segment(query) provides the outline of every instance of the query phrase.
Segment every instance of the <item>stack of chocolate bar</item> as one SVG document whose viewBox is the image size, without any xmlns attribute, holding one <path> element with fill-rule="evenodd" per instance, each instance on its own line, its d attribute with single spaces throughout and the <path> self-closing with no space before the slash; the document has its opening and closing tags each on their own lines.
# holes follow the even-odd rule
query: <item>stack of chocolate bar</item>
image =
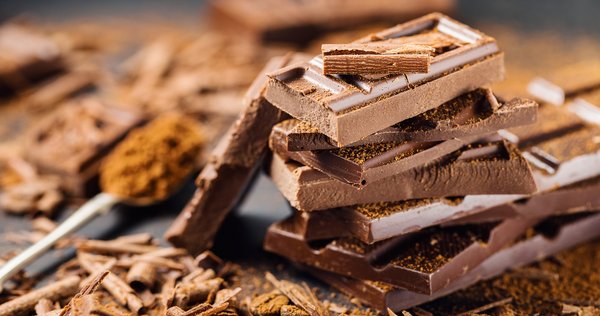
<svg viewBox="0 0 600 316">
<path fill-rule="evenodd" d="M 600 172 L 600 128 L 559 107 L 543 104 L 538 115 L 538 103 L 526 99 L 498 100 L 487 86 L 504 77 L 503 55 L 493 38 L 440 14 L 431 14 L 345 45 L 323 45 L 323 54 L 301 64 L 291 65 L 270 74 L 264 93 L 265 99 L 294 118 L 279 123 L 273 129 L 268 142 L 274 155 L 268 169 L 271 178 L 295 210 L 292 216 L 270 227 L 265 240 L 265 248 L 300 264 L 327 282 L 377 308 L 399 310 L 420 304 L 500 273 L 509 268 L 523 265 L 600 234 L 592 229 L 600 220 L 593 212 L 600 199 L 594 196 Z"/>
</svg>

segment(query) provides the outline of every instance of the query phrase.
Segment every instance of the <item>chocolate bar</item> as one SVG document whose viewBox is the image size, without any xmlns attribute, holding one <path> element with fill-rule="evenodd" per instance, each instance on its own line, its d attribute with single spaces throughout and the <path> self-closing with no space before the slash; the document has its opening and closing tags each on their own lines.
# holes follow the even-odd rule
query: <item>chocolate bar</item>
<svg viewBox="0 0 600 316">
<path fill-rule="evenodd" d="M 416 44 L 410 44 L 396 43 L 392 40 L 381 41 L 373 43 L 349 44 L 322 44 L 323 72 L 326 75 L 342 74 L 347 75 L 382 74 L 421 73 L 428 73 L 431 57 L 435 52 L 435 48 L 431 46 Z"/>
<path fill-rule="evenodd" d="M 362 187 L 377 181 L 400 173 L 415 167 L 426 164 L 451 153 L 466 145 L 466 141 L 455 139 L 433 142 L 397 142 L 381 143 L 326 150 L 308 151 L 285 151 L 285 140 L 275 127 L 269 139 L 269 147 L 282 158 L 296 161 L 320 171 L 335 179 L 357 186 Z"/>
<path fill-rule="evenodd" d="M 399 201 L 411 199 L 482 194 L 532 194 L 536 189 L 528 164 L 515 147 L 505 142 L 494 142 L 471 148 L 465 147 L 438 163 L 420 166 L 370 184 L 358 190 L 353 186 L 334 179 L 314 169 L 292 162 L 287 162 L 278 155 L 274 155 L 268 171 L 273 181 L 294 208 L 305 211 L 321 210 L 358 204 Z"/>
<path fill-rule="evenodd" d="M 290 66 L 269 74 L 270 79 L 265 90 L 265 98 L 283 111 L 300 120 L 305 121 L 336 142 L 337 147 L 346 146 L 372 134 L 438 106 L 464 93 L 500 80 L 504 77 L 503 53 L 499 49 L 494 39 L 447 17 L 441 14 L 432 14 L 397 26 L 354 42 L 360 44 L 392 39 L 412 44 L 425 44 L 439 47 L 432 59 L 429 72 L 425 74 L 414 74 L 367 76 L 323 76 L 323 61 L 320 55 L 306 63 Z"/>
<path fill-rule="evenodd" d="M 137 113 L 112 107 L 95 98 L 84 98 L 65 105 L 38 123 L 27 138 L 26 155 L 28 159 L 38 167 L 41 172 L 59 175 L 68 193 L 78 196 L 86 196 L 94 194 L 99 190 L 97 179 L 101 161 L 117 142 L 121 140 L 132 128 L 144 122 L 143 117 Z"/>
<path fill-rule="evenodd" d="M 379 143 L 411 141 L 438 141 L 475 135 L 482 135 L 494 132 L 500 129 L 530 124 L 536 121 L 537 113 L 537 103 L 529 100 L 516 98 L 507 102 L 499 104 L 490 89 L 477 89 L 460 96 L 438 107 L 370 135 L 348 146 L 355 146 Z M 280 137 L 284 142 L 284 148 L 288 151 L 321 150 L 337 148 L 334 141 L 306 123 L 292 118 L 275 126 L 273 133 L 280 133 Z"/>
<path fill-rule="evenodd" d="M 600 127 L 593 125 L 589 125 L 567 110 L 550 105 L 540 106 L 538 117 L 538 122 L 528 127 L 513 128 L 500 133 L 507 139 L 517 144 L 523 153 L 523 157 L 528 161 L 532 168 L 538 189 L 541 192 L 550 190 L 590 178 L 600 174 L 600 145 L 598 141 L 600 134 Z"/>
<path fill-rule="evenodd" d="M 51 74 L 56 73 L 64 68 L 64 64 L 59 47 L 50 40 L 25 27 L 14 24 L 7 24 L 0 27 L 0 50 L 2 53 L 2 65 L 0 68 L 0 93 L 13 92 L 28 86 Z"/>
<path fill-rule="evenodd" d="M 261 94 L 267 76 L 259 75 L 248 91 L 244 99 L 246 107 L 241 116 L 222 139 L 211 155 L 209 161 L 196 180 L 197 189 L 194 196 L 173 223 L 165 234 L 167 240 L 178 247 L 185 248 L 192 253 L 198 253 L 212 246 L 212 240 L 228 212 L 235 207 L 249 184 L 256 169 L 267 148 L 268 136 L 273 126 L 283 119 L 283 113 L 262 98 Z M 296 62 L 304 57 L 300 55 L 289 55 L 284 57 L 273 58 L 265 67 L 261 74 L 281 67 L 291 62 Z"/>
<path fill-rule="evenodd" d="M 576 115 L 583 120 L 591 124 L 600 125 L 600 89 L 594 89 L 588 93 L 582 94 L 575 98 L 570 102 L 566 104 L 567 109 Z"/>
<path fill-rule="evenodd" d="M 374 281 L 386 282 L 419 293 L 431 295 L 466 273 L 488 257 L 512 242 L 534 224 L 534 220 L 510 219 L 496 223 L 427 229 L 417 233 L 397 237 L 369 245 L 352 238 L 342 238 L 309 243 L 294 229 L 293 219 L 289 218 L 270 227 L 267 233 L 264 244 L 265 250 L 281 255 L 293 261 L 347 276 Z"/>
<path fill-rule="evenodd" d="M 455 6 L 455 0 L 427 0 L 423 1 L 397 0 L 380 0 L 374 1 L 346 0 L 342 3 L 335 1 L 304 1 L 300 2 L 289 0 L 261 0 L 250 3 L 243 0 L 214 0 L 208 2 L 208 9 L 210 21 L 219 29 L 229 30 L 237 34 L 244 33 L 263 41 L 286 42 L 302 44 L 307 42 L 326 32 L 348 29 L 372 23 L 395 23 L 430 12 L 450 12 Z"/>
<path fill-rule="evenodd" d="M 306 268 L 314 275 L 350 296 L 355 297 L 366 304 L 381 310 L 389 308 L 394 311 L 399 311 L 431 301 L 472 285 L 479 281 L 497 276 L 506 270 L 521 267 L 559 252 L 580 243 L 599 237 L 600 232 L 597 228 L 600 223 L 600 212 L 591 214 L 577 214 L 551 218 L 538 224 L 531 235 L 520 239 L 512 245 L 497 252 L 466 274 L 450 283 L 443 289 L 432 295 L 427 295 L 409 291 L 386 283 L 360 280 L 312 268 Z"/>
<path fill-rule="evenodd" d="M 529 93 L 538 99 L 556 105 L 563 105 L 566 100 L 580 94 L 600 86 L 600 63 L 596 61 L 584 61 L 573 64 L 564 66 L 552 74 L 546 77 L 536 77 L 530 82 L 527 88 Z"/>
<path fill-rule="evenodd" d="M 468 217 L 472 214 L 479 215 L 484 210 L 505 204 L 523 196 L 521 195 L 470 195 L 462 197 L 408 200 L 396 202 L 385 202 L 365 204 L 315 212 L 295 212 L 293 219 L 296 231 L 307 241 L 351 236 L 365 243 L 370 244 L 396 236 L 416 232 L 425 228 L 451 221 L 456 218 Z M 513 217 L 518 213 L 511 209 L 509 213 L 494 216 L 493 220 L 500 220 Z M 475 219 L 465 223 L 478 223 Z"/>
</svg>

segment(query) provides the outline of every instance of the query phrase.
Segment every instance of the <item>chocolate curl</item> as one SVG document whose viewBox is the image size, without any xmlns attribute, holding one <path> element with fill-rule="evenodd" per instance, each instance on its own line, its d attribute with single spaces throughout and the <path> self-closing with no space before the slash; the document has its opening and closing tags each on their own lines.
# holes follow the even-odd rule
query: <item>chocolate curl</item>
<svg viewBox="0 0 600 316">
<path fill-rule="evenodd" d="M 132 288 L 137 289 L 147 289 L 152 288 L 157 278 L 157 267 L 155 264 L 143 261 L 138 262 L 133 264 L 127 273 L 126 280 Z"/>
<path fill-rule="evenodd" d="M 47 299 L 53 301 L 59 300 L 73 295 L 77 293 L 81 279 L 79 276 L 70 276 L 63 279 L 36 290 L 30 292 L 26 294 L 0 305 L 0 316 L 11 316 L 26 315 L 31 312 L 39 301 L 43 299 Z"/>
<path fill-rule="evenodd" d="M 198 281 L 194 280 L 189 282 L 183 282 L 176 286 L 174 298 L 173 302 L 175 306 L 186 307 L 198 302 L 204 301 L 209 295 L 212 291 L 217 291 L 223 282 L 223 279 L 219 278 L 213 278 L 215 279 L 203 280 Z"/>
<path fill-rule="evenodd" d="M 113 274 L 109 274 L 102 284 L 102 285 L 115 299 L 118 303 L 129 308 L 132 312 L 137 313 L 143 308 L 143 301 L 137 296 L 132 288 L 120 278 Z M 90 255 L 83 253 L 79 253 L 77 257 L 81 265 L 88 273 L 93 274 L 102 269 L 102 265 L 97 263 L 92 260 Z"/>
<path fill-rule="evenodd" d="M 51 311 L 57 310 L 58 307 L 50 300 L 44 298 L 40 300 L 39 300 L 36 305 L 35 304 L 34 310 L 37 315 L 44 316 L 48 313 L 53 312 Z"/>
<path fill-rule="evenodd" d="M 293 302 L 309 313 L 312 316 L 325 316 L 330 315 L 329 311 L 322 304 L 315 295 L 305 283 L 302 283 L 302 286 L 285 280 L 281 281 L 276 278 L 272 273 L 266 272 L 266 279 L 274 285 L 280 292 L 286 296 Z"/>
<path fill-rule="evenodd" d="M 72 309 L 73 305 L 76 300 L 94 293 L 98 289 L 100 285 L 104 280 L 110 273 L 109 269 L 115 264 L 116 260 L 114 258 L 113 260 L 104 265 L 102 269 L 92 275 L 84 281 L 84 284 L 76 295 L 70 300 L 68 304 L 64 306 L 59 315 L 60 316 L 64 316 L 68 314 Z M 75 315 L 81 315 L 76 313 L 75 313 Z"/>
<path fill-rule="evenodd" d="M 79 251 L 90 252 L 107 253 L 112 254 L 142 254 L 151 252 L 157 250 L 157 247 L 152 245 L 147 245 L 131 244 L 117 241 L 84 240 L 77 245 L 77 248 Z"/>
<path fill-rule="evenodd" d="M 191 316 L 195 315 L 202 316 L 206 316 L 215 315 L 220 313 L 227 309 L 229 305 L 228 303 L 224 303 L 219 305 L 214 306 L 207 303 L 202 303 L 192 308 L 187 311 L 185 311 L 179 307 L 175 306 L 168 309 L 166 315 L 169 316 Z"/>
<path fill-rule="evenodd" d="M 141 233 L 137 234 L 129 235 L 119 237 L 113 240 L 122 243 L 131 244 L 150 245 L 155 243 L 154 239 L 152 235 L 148 233 Z"/>
</svg>

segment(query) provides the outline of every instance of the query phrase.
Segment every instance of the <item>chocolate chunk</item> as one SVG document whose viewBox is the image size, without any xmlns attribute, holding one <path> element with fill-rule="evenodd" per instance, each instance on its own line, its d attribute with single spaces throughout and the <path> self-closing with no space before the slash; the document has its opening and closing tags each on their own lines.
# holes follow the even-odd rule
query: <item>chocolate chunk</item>
<svg viewBox="0 0 600 316">
<path fill-rule="evenodd" d="M 192 253 L 198 253 L 212 246 L 212 240 L 228 212 L 235 207 L 244 192 L 267 149 L 268 137 L 273 125 L 282 120 L 283 114 L 263 98 L 261 93 L 266 79 L 264 73 L 281 67 L 291 62 L 295 62 L 304 58 L 302 55 L 292 55 L 272 59 L 254 82 L 245 97 L 246 108 L 242 115 L 221 140 L 211 155 L 209 161 L 196 180 L 197 190 L 193 197 L 165 234 L 165 238 L 174 245 L 185 248 Z"/>
<path fill-rule="evenodd" d="M 432 295 L 427 295 L 409 291 L 400 288 L 386 283 L 380 282 L 365 281 L 338 275 L 313 268 L 309 269 L 314 275 L 349 295 L 357 298 L 364 303 L 381 310 L 388 308 L 398 311 L 428 302 L 474 284 L 480 280 L 491 278 L 500 274 L 506 270 L 520 267 L 547 257 L 585 241 L 600 237 L 600 232 L 597 228 L 600 223 L 600 214 L 588 214 L 582 217 L 570 215 L 550 219 L 537 225 L 532 234 L 518 240 L 510 246 L 499 251 L 489 257 L 476 267 L 466 274 L 450 283 L 442 290 Z M 545 231 L 550 223 L 554 231 L 552 236 L 545 235 Z"/>
<path fill-rule="evenodd" d="M 556 105 L 562 105 L 568 99 L 592 89 L 600 86 L 600 62 L 583 61 L 574 64 L 566 65 L 560 68 L 553 73 L 546 77 L 538 77 L 531 81 L 527 88 L 528 92 L 540 100 Z"/>
<path fill-rule="evenodd" d="M 591 124 L 600 125 L 600 89 L 595 89 L 588 93 L 583 94 L 579 96 L 570 102 L 566 105 L 568 110 L 572 112 L 580 118 L 585 121 Z M 600 83 L 600 77 L 599 79 L 599 85 Z"/>
<path fill-rule="evenodd" d="M 481 135 L 494 132 L 501 129 L 530 124 L 536 121 L 537 103 L 524 99 L 515 99 L 499 105 L 490 89 L 478 89 L 462 95 L 433 109 L 370 135 L 348 146 L 354 146 L 386 142 L 419 141 L 438 141 L 475 135 Z M 288 151 L 295 151 L 333 149 L 337 147 L 334 141 L 305 122 L 292 119 L 280 123 L 274 128 L 274 132 L 280 133 Z"/>
<path fill-rule="evenodd" d="M 465 145 L 464 141 L 457 139 L 435 142 L 409 142 L 368 144 L 355 147 L 348 147 L 328 150 L 308 151 L 285 151 L 285 139 L 279 138 L 280 134 L 274 130 L 269 140 L 269 145 L 274 152 L 285 159 L 291 159 L 320 171 L 335 179 L 357 186 L 363 187 L 369 184 L 403 172 L 410 169 L 433 161 L 457 150 Z"/>
<path fill-rule="evenodd" d="M 529 194 L 536 191 L 531 171 L 526 161 L 515 147 L 504 142 L 500 142 L 504 154 L 471 160 L 460 160 L 456 159 L 464 149 L 459 150 L 440 162 L 417 167 L 401 173 L 370 184 L 358 190 L 353 186 L 336 180 L 316 170 L 293 162 L 286 162 L 275 154 L 268 171 L 277 186 L 294 208 L 305 211 L 321 210 L 366 203 L 390 202 L 411 199 L 429 198 L 478 194 Z M 483 143 L 475 146 L 485 146 Z"/>
<path fill-rule="evenodd" d="M 353 27 L 375 23 L 395 23 L 413 18 L 429 12 L 450 12 L 455 6 L 455 1 L 426 0 L 418 1 L 379 0 L 375 2 L 368 2 L 357 0 L 345 0 L 343 4 L 327 1 L 309 1 L 301 2 L 286 0 L 273 1 L 269 0 L 262 0 L 249 3 L 243 0 L 214 0 L 208 2 L 209 17 L 216 28 L 220 30 L 228 30 L 237 35 L 244 34 L 266 42 L 282 42 L 303 44 L 327 32 L 347 29 Z"/>
<path fill-rule="evenodd" d="M 423 34 L 436 34 L 437 41 L 443 40 L 442 50 L 431 60 L 430 72 L 423 74 L 413 74 L 385 76 L 376 78 L 367 78 L 360 76 L 323 76 L 323 60 L 319 55 L 306 63 L 290 66 L 269 74 L 270 79 L 265 92 L 265 98 L 274 105 L 296 118 L 308 123 L 336 142 L 335 146 L 345 146 L 402 121 L 432 109 L 475 88 L 488 85 L 502 79 L 504 75 L 503 56 L 494 39 L 447 17 L 440 14 L 431 14 L 381 32 L 353 43 L 360 44 L 385 39 L 404 40 L 408 44 L 418 44 Z"/>
<path fill-rule="evenodd" d="M 14 92 L 24 88 L 62 70 L 65 65 L 59 47 L 49 39 L 24 26 L 13 24 L 5 24 L 0 29 L 0 50 L 2 53 L 2 65 L 0 68 L 0 93 Z"/>
<path fill-rule="evenodd" d="M 431 57 L 435 51 L 435 48 L 431 46 L 418 44 L 408 44 L 396 43 L 392 40 L 385 40 L 381 41 L 374 41 L 369 43 L 353 44 L 322 44 L 323 72 L 326 75 L 341 74 L 347 75 L 380 74 L 423 73 L 428 73 Z"/>
<path fill-rule="evenodd" d="M 522 195 L 469 195 L 464 197 L 408 200 L 396 202 L 383 202 L 357 205 L 353 206 L 315 212 L 296 212 L 293 221 L 297 231 L 307 241 L 347 236 L 351 236 L 365 243 L 373 243 L 393 237 L 419 231 L 425 228 L 447 222 L 459 217 L 468 217 L 471 213 L 475 217 L 486 210 L 518 199 Z M 503 213 L 496 216 L 492 220 L 505 219 L 516 215 L 516 211 L 512 210 L 507 214 Z M 466 223 L 478 223 L 474 219 Z"/>
<path fill-rule="evenodd" d="M 98 172 L 100 163 L 113 146 L 125 136 L 130 129 L 142 123 L 143 119 L 139 114 L 112 107 L 95 98 L 85 98 L 74 101 L 70 104 L 64 106 L 37 124 L 27 139 L 26 156 L 43 172 L 54 174 L 60 176 L 63 182 L 63 186 L 68 193 L 81 196 L 95 194 L 98 190 Z"/>
<path fill-rule="evenodd" d="M 309 243 L 303 239 L 301 235 L 294 230 L 293 222 L 289 219 L 272 225 L 268 230 L 264 246 L 267 251 L 276 253 L 294 261 L 343 275 L 369 280 L 386 282 L 416 292 L 430 295 L 442 289 L 449 283 L 465 274 L 488 257 L 512 242 L 535 222 L 516 218 L 497 223 L 429 229 L 413 234 L 396 237 L 370 245 L 351 238 L 341 238 L 328 241 Z"/>
</svg>

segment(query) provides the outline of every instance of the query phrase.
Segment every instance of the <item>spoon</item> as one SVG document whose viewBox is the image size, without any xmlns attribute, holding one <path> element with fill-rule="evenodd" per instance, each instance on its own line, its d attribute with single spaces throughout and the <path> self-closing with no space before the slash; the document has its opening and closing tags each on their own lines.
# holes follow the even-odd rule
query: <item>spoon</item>
<svg viewBox="0 0 600 316">
<path fill-rule="evenodd" d="M 120 196 L 110 193 L 102 192 L 90 199 L 51 232 L 0 267 L 0 294 L 3 290 L 3 284 L 12 277 L 46 252 L 61 239 L 76 231 L 96 217 L 107 212 L 117 203 L 121 203 L 133 206 L 147 206 L 165 200 L 182 186 L 184 181 L 194 169 L 193 165 L 188 168 L 184 166 L 176 177 L 171 179 L 168 193 L 162 192 L 157 196 Z M 175 158 L 171 156 L 165 157 L 158 155 L 150 158 L 158 158 L 161 167 L 169 165 L 173 167 L 173 163 L 178 164 L 183 155 L 199 157 L 201 139 L 196 129 L 195 122 L 178 115 L 167 115 L 156 119 L 145 126 L 131 132 L 117 147 L 106 160 L 101 171 L 101 178 L 115 171 L 104 167 L 108 164 L 117 162 L 127 158 L 120 154 L 128 152 L 126 145 L 136 145 L 141 140 L 145 141 L 146 148 L 157 148 L 167 142 L 172 146 L 173 137 L 181 139 L 187 145 L 180 153 L 171 147 L 170 153 L 177 152 L 181 156 Z M 165 129 L 172 128 L 171 136 Z M 182 133 L 182 129 L 191 133 Z M 134 178 L 139 175 L 128 175 Z M 158 135 L 166 135 L 163 139 Z"/>
</svg>

